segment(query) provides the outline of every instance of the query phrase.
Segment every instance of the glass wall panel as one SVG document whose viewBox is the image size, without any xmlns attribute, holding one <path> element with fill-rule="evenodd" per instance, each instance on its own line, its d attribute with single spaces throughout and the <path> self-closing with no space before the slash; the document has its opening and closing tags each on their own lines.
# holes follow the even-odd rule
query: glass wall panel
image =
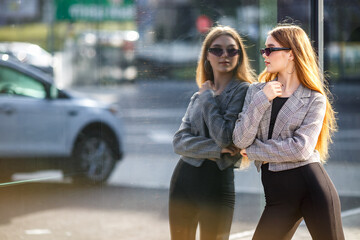
<svg viewBox="0 0 360 240">
<path fill-rule="evenodd" d="M 346 227 L 354 229 L 359 233 L 360 223 L 355 219 L 359 219 L 359 214 L 354 214 L 354 209 L 359 209 L 360 203 L 360 187 L 354 184 L 360 180 L 358 159 L 360 142 L 359 134 L 360 124 L 360 113 L 359 109 L 360 103 L 360 72 L 359 68 L 360 64 L 360 40 L 359 36 L 360 22 L 360 2 L 356 0 L 350 1 L 324 0 L 324 67 L 331 86 L 331 90 L 334 95 L 334 103 L 337 114 L 339 131 L 335 134 L 334 143 L 331 149 L 331 158 L 329 164 L 329 173 L 335 176 L 334 182 L 337 186 L 339 192 L 342 197 L 343 209 L 343 222 Z M 348 239 L 354 239 L 354 233 L 348 232 Z M 348 215 L 345 213 L 353 213 Z"/>
<path fill-rule="evenodd" d="M 202 43 L 210 26 L 223 25 L 234 27 L 243 38 L 250 61 L 257 74 L 265 68 L 263 57 L 259 53 L 259 49 L 264 47 L 268 31 L 279 22 L 291 22 L 300 25 L 310 36 L 316 50 L 318 43 L 315 8 L 320 1 L 311 0 L 77 0 L 0 0 L 0 207 L 0 239 L 125 239 L 169 240 L 170 236 L 168 217 L 169 187 L 173 171 L 180 157 L 174 153 L 172 142 L 174 133 L 178 130 L 191 97 L 198 89 L 195 81 L 196 67 Z M 357 160 L 360 149 L 360 6 L 359 0 L 324 0 L 324 69 L 333 94 L 339 129 L 330 148 L 330 159 L 325 166 L 340 195 L 346 239 L 355 240 L 360 234 L 360 186 L 360 166 Z M 235 183 L 236 201 L 230 239 L 234 240 L 251 239 L 265 204 L 261 175 L 252 164 L 247 170 L 235 170 Z M 312 239 L 303 222 L 294 236 L 293 240 Z"/>
</svg>

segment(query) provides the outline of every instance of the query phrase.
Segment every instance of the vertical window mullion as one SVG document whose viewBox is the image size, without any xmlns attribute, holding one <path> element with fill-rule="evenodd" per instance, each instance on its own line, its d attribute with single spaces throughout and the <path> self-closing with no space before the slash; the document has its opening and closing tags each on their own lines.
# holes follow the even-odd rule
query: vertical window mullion
<svg viewBox="0 0 360 240">
<path fill-rule="evenodd" d="M 324 56 L 323 58 L 324 52 L 324 11 L 323 0 L 311 0 L 311 12 L 312 10 L 311 19 L 311 38 L 314 42 L 314 46 L 319 58 L 319 66 L 322 72 L 324 69 Z"/>
</svg>

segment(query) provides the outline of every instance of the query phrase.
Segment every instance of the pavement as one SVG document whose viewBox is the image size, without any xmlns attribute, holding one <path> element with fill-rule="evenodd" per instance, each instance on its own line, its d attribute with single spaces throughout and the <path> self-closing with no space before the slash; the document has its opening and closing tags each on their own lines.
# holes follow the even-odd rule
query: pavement
<svg viewBox="0 0 360 240">
<path fill-rule="evenodd" d="M 62 240 L 66 239 L 83 240 L 166 240 L 170 239 L 170 235 L 168 223 L 168 189 L 162 188 L 145 188 L 124 186 L 120 183 L 112 183 L 98 187 L 90 186 L 76 186 L 59 176 L 59 178 L 46 181 L 12 185 L 0 188 L 0 240 Z M 234 218 L 232 226 L 230 240 L 250 240 L 262 211 L 264 203 L 264 198 L 262 194 L 236 193 L 236 201 Z M 359 203 L 359 198 L 349 197 L 341 197 L 342 205 L 348 209 L 343 209 L 343 225 L 347 240 L 358 240 L 360 235 L 360 225 L 359 212 L 351 213 Z M 307 240 L 311 239 L 305 225 L 301 225 L 292 240 Z M 22 178 L 18 173 L 17 178 Z M 44 178 L 46 173 L 42 172 Z M 53 172 L 48 172 L 50 176 Z"/>
</svg>

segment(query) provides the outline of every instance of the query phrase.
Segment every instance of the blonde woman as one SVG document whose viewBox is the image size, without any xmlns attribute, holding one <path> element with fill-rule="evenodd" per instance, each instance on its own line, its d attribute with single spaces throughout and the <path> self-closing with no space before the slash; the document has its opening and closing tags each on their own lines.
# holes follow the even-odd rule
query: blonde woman
<svg viewBox="0 0 360 240">
<path fill-rule="evenodd" d="M 241 154 L 250 160 L 254 160 L 257 168 L 261 172 L 266 201 L 266 205 L 255 232 L 253 239 L 280 240 L 291 239 L 300 222 L 304 219 L 312 238 L 316 240 L 339 240 L 344 239 L 341 218 L 341 213 L 339 197 L 334 186 L 322 165 L 325 161 L 328 151 L 328 144 L 331 140 L 331 135 L 336 127 L 333 109 L 328 98 L 329 94 L 322 81 L 323 77 L 319 69 L 316 55 L 306 34 L 300 27 L 292 25 L 280 25 L 269 32 L 265 45 L 265 49 L 260 50 L 265 62 L 266 68 L 259 77 L 260 83 L 250 85 L 245 101 L 243 110 L 237 121 L 233 135 L 234 144 L 241 149 Z"/>
<path fill-rule="evenodd" d="M 196 81 L 200 89 L 192 96 L 186 112 L 179 129 L 172 140 L 175 152 L 181 156 L 172 176 L 169 200 L 169 216 L 171 240 L 195 240 L 197 226 L 200 225 L 200 235 L 202 240 L 223 240 L 228 239 L 233 216 L 235 198 L 234 187 L 234 175 L 233 170 L 241 158 L 239 150 L 232 145 L 232 133 L 238 114 L 241 110 L 249 84 L 255 80 L 241 37 L 233 28 L 219 26 L 211 29 L 203 43 L 196 73 Z"/>
</svg>

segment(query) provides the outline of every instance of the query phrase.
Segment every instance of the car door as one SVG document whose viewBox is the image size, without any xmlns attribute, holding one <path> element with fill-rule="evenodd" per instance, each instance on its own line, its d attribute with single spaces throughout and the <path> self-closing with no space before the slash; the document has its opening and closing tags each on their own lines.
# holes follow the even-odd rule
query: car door
<svg viewBox="0 0 360 240">
<path fill-rule="evenodd" d="M 61 155 L 64 150 L 66 138 L 66 119 L 62 105 L 57 101 L 51 100 L 47 92 L 49 88 L 46 84 L 35 78 L 10 68 L 0 66 L 0 117 L 1 121 L 0 126 L 0 155 L 5 156 L 21 156 L 25 157 Z"/>
</svg>

